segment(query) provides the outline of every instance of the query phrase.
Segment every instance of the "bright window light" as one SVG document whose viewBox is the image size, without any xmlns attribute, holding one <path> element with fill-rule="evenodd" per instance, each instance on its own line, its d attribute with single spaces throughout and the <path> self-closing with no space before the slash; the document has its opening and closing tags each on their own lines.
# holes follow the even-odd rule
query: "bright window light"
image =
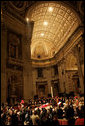
<svg viewBox="0 0 85 126">
<path fill-rule="evenodd" d="M 48 9 L 50 13 L 51 12 L 53 11 L 53 7 L 49 7 Z"/>
<path fill-rule="evenodd" d="M 27 23 L 29 20 L 29 18 L 26 18 Z"/>
<path fill-rule="evenodd" d="M 48 25 L 48 22 L 46 21 L 45 20 L 43 24 L 46 26 Z"/>
<path fill-rule="evenodd" d="M 44 35 L 44 33 L 41 33 L 42 38 Z"/>
</svg>

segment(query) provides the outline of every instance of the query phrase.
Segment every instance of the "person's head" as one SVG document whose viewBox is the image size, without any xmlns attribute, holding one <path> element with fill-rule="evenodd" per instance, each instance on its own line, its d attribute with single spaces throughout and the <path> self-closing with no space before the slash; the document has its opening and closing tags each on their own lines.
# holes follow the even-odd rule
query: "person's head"
<svg viewBox="0 0 85 126">
<path fill-rule="evenodd" d="M 30 110 L 30 107 L 28 105 L 28 110 Z"/>
<path fill-rule="evenodd" d="M 37 115 L 37 111 L 34 111 L 34 115 Z"/>
<path fill-rule="evenodd" d="M 14 114 L 17 114 L 17 110 L 14 110 Z"/>
<path fill-rule="evenodd" d="M 4 107 L 4 103 L 2 103 L 2 107 Z"/>
<path fill-rule="evenodd" d="M 43 100 L 43 104 L 44 103 L 47 101 Z"/>
<path fill-rule="evenodd" d="M 54 114 L 53 119 L 55 122 L 58 118 L 57 117 L 57 114 Z"/>
<path fill-rule="evenodd" d="M 7 117 L 8 121 L 11 121 L 11 117 L 9 116 Z"/>
<path fill-rule="evenodd" d="M 1 105 L 1 111 L 3 111 L 3 107 Z"/>
<path fill-rule="evenodd" d="M 13 112 L 10 108 L 9 110 L 9 115 L 12 115 L 13 113 Z"/>
</svg>

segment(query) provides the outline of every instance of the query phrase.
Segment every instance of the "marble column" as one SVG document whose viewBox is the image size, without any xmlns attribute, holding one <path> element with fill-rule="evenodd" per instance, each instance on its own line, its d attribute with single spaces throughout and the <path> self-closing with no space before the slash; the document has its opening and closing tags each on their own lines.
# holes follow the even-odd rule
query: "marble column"
<svg viewBox="0 0 85 126">
<path fill-rule="evenodd" d="M 7 51 L 7 29 L 5 23 L 4 25 L 4 20 L 2 20 L 1 25 L 1 104 L 2 102 L 5 103 L 6 102 L 7 92 L 7 88 L 6 75 L 6 65 Z"/>
<path fill-rule="evenodd" d="M 35 68 L 34 67 L 32 72 L 33 80 L 33 92 L 35 96 L 37 94 L 36 89 L 36 83 L 37 73 L 37 69 Z"/>
<path fill-rule="evenodd" d="M 32 69 L 31 54 L 31 49 L 30 49 L 32 34 L 33 28 L 33 24 L 34 26 L 33 22 L 29 22 L 29 24 L 27 24 L 26 29 L 26 34 L 24 38 L 23 39 L 23 64 L 24 62 L 23 67 L 23 74 L 24 88 L 24 95 L 23 93 L 25 101 L 28 101 L 29 98 L 33 98 L 33 87 L 32 78 L 33 80 L 32 75 Z"/>
<path fill-rule="evenodd" d="M 78 70 L 79 77 L 81 90 L 82 95 L 84 92 L 84 80 L 82 70 L 80 61 L 80 57 L 81 57 L 83 56 L 79 54 L 79 49 L 78 45 L 76 45 L 73 50 L 73 53 L 77 60 Z"/>
<path fill-rule="evenodd" d="M 60 93 L 64 93 L 65 92 L 64 83 L 64 79 L 62 73 L 63 69 L 62 66 L 62 62 L 61 62 L 59 63 L 58 64 L 59 77 L 59 82 L 60 86 L 59 84 Z"/>
<path fill-rule="evenodd" d="M 80 60 L 81 66 L 83 77 L 84 79 L 84 40 L 83 38 L 80 44 L 81 48 L 80 46 L 81 50 L 81 62 Z"/>
<path fill-rule="evenodd" d="M 51 81 L 52 80 L 53 72 L 53 67 L 49 67 L 48 70 L 48 93 L 52 95 L 51 92 L 51 86 L 52 88 L 53 89 Z M 53 90 L 52 89 L 52 91 L 53 91 Z"/>
</svg>

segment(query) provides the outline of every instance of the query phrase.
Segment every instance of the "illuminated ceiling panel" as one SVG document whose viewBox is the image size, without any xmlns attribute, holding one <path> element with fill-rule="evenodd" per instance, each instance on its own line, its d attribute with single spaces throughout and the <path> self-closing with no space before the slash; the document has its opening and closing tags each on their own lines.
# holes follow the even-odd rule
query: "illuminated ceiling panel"
<svg viewBox="0 0 85 126">
<path fill-rule="evenodd" d="M 34 26 L 32 39 L 31 48 L 31 53 L 32 59 L 43 59 L 52 58 L 60 49 L 66 42 L 71 35 L 79 25 L 80 23 L 80 21 L 78 17 L 74 11 L 70 9 L 67 5 L 64 5 L 60 3 L 54 2 L 41 2 L 37 4 L 31 8 L 30 12 L 30 16 L 27 16 L 31 19 L 30 20 L 34 21 Z M 40 58 L 38 58 L 38 55 L 40 55 Z"/>
</svg>

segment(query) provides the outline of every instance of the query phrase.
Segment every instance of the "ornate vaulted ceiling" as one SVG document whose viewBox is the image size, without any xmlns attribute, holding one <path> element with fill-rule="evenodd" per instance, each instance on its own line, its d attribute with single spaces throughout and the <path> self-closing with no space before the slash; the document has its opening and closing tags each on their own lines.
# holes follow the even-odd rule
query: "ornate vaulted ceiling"
<svg viewBox="0 0 85 126">
<path fill-rule="evenodd" d="M 14 16 L 21 21 L 27 17 L 31 20 L 34 21 L 34 26 L 32 39 L 31 48 L 31 55 L 32 59 L 36 59 L 39 60 L 52 58 L 65 44 L 74 31 L 75 31 L 80 24 L 81 23 L 79 18 L 77 14 L 79 14 L 81 19 L 83 19 L 83 5 L 84 5 L 82 1 L 80 2 L 79 0 L 78 2 L 74 1 L 36 1 L 17 1 L 15 2 L 11 1 L 5 2 L 7 1 L 3 1 L 2 4 L 4 9 L 7 13 L 7 11 L 13 16 Z M 77 12 L 79 13 L 76 13 Z"/>
<path fill-rule="evenodd" d="M 27 15 L 27 16 L 30 20 L 34 21 L 34 26 L 32 39 L 31 48 L 31 54 L 33 59 L 40 59 L 38 60 L 46 59 L 54 57 L 54 56 L 64 45 L 68 39 L 79 25 L 80 23 L 80 21 L 76 13 L 70 8 L 66 5 L 61 2 L 39 2 L 37 3 L 31 7 Z"/>
</svg>

